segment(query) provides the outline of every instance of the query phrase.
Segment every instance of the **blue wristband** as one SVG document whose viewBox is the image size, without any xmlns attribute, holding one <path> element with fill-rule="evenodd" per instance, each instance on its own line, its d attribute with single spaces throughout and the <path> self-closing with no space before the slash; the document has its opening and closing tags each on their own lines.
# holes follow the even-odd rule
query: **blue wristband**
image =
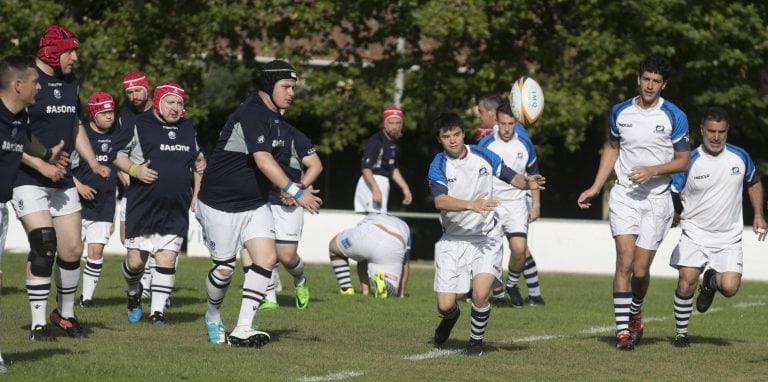
<svg viewBox="0 0 768 382">
<path fill-rule="evenodd" d="M 303 193 L 303 191 L 296 183 L 290 182 L 282 189 L 289 194 L 295 199 L 296 199 L 300 198 Z"/>
</svg>

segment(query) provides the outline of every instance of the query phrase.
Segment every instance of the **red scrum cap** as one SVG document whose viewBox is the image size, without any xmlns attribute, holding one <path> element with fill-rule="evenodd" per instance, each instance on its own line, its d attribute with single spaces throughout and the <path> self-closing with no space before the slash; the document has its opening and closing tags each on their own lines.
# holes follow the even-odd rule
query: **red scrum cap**
<svg viewBox="0 0 768 382">
<path fill-rule="evenodd" d="M 125 75 L 123 80 L 122 85 L 124 91 L 137 87 L 141 87 L 145 89 L 147 95 L 149 95 L 151 87 L 145 74 L 138 71 L 133 71 L 135 72 L 130 72 Z"/>
<path fill-rule="evenodd" d="M 184 101 L 186 101 L 185 91 L 181 86 L 173 82 L 163 82 L 156 87 L 153 96 L 153 107 L 157 115 L 163 116 L 160 110 L 160 105 L 162 98 L 168 95 L 175 95 L 180 97 Z"/>
<path fill-rule="evenodd" d="M 61 26 L 53 25 L 47 28 L 40 40 L 37 55 L 39 59 L 50 66 L 55 68 L 60 67 L 60 56 L 65 52 L 71 49 L 79 49 L 79 42 L 76 36 L 66 28 Z"/>
<path fill-rule="evenodd" d="M 94 121 L 95 115 L 101 112 L 114 110 L 115 104 L 113 99 L 110 94 L 103 92 L 95 92 L 89 96 L 87 102 L 90 121 Z"/>
<path fill-rule="evenodd" d="M 382 114 L 382 127 L 385 127 L 386 121 L 388 119 L 392 117 L 398 117 L 402 120 L 404 119 L 404 115 L 402 111 L 398 108 L 393 106 L 390 106 L 385 109 Z"/>
</svg>

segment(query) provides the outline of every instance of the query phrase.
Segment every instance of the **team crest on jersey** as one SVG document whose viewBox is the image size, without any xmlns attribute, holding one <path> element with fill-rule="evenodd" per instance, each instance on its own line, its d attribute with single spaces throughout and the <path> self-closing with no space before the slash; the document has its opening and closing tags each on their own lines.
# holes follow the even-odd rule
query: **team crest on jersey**
<svg viewBox="0 0 768 382">
<path fill-rule="evenodd" d="M 657 125 L 655 128 L 655 132 L 661 134 L 663 134 L 665 129 L 666 128 L 662 125 Z"/>
<path fill-rule="evenodd" d="M 351 243 L 348 238 L 344 238 L 341 242 L 342 246 L 346 249 L 350 248 L 351 247 Z"/>
<path fill-rule="evenodd" d="M 53 89 L 53 94 L 54 98 L 59 99 L 63 98 L 62 97 L 61 91 L 58 89 Z"/>
<path fill-rule="evenodd" d="M 106 143 L 102 143 L 101 147 L 101 151 L 104 152 L 109 152 L 110 148 L 109 144 L 105 142 Z"/>
<path fill-rule="evenodd" d="M 19 130 L 19 128 L 18 127 L 14 127 L 11 131 L 11 137 L 14 138 L 15 138 Z"/>
<path fill-rule="evenodd" d="M 733 166 L 731 170 L 731 175 L 736 175 L 740 174 L 740 170 L 738 166 Z"/>
<path fill-rule="evenodd" d="M 517 159 L 523 159 L 523 154 L 522 152 L 518 152 L 517 155 Z"/>
<path fill-rule="evenodd" d="M 173 140 L 176 139 L 176 133 L 173 131 L 169 131 L 168 134 L 169 139 Z"/>
<path fill-rule="evenodd" d="M 485 167 L 483 167 L 479 169 L 479 176 L 481 177 L 486 176 L 490 173 L 488 173 L 488 169 Z"/>
<path fill-rule="evenodd" d="M 261 135 L 257 138 L 257 142 L 260 144 L 264 143 L 265 141 L 265 137 L 262 135 Z"/>
</svg>

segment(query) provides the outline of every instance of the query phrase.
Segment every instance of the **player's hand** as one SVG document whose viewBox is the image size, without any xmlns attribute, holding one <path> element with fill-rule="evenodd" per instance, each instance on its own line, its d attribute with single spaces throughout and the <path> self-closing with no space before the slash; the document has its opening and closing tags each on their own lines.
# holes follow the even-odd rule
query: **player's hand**
<svg viewBox="0 0 768 382">
<path fill-rule="evenodd" d="M 580 195 L 577 201 L 578 206 L 583 209 L 591 208 L 591 200 L 600 193 L 596 188 L 592 187 L 579 194 Z"/>
<path fill-rule="evenodd" d="M 80 182 L 76 182 L 76 187 L 77 191 L 82 198 L 86 200 L 94 200 L 96 196 L 97 192 L 96 190 L 89 186 Z"/>
<path fill-rule="evenodd" d="M 64 146 L 64 141 L 60 140 L 58 144 L 51 148 L 51 158 L 47 161 L 51 164 L 57 165 L 66 168 L 69 163 L 69 154 L 63 150 Z"/>
<path fill-rule="evenodd" d="M 202 175 L 204 171 L 207 166 L 207 162 L 204 157 L 203 155 L 198 155 L 197 159 L 195 161 L 195 172 L 201 175 Z"/>
<path fill-rule="evenodd" d="M 382 194 L 378 187 L 377 187 L 372 189 L 372 202 L 375 204 L 381 205 L 382 201 Z"/>
<path fill-rule="evenodd" d="M 92 171 L 97 175 L 103 179 L 101 180 L 108 180 L 111 172 L 111 170 L 109 167 L 99 164 L 98 164 L 94 167 L 92 167 Z"/>
<path fill-rule="evenodd" d="M 58 165 L 54 165 L 44 162 L 40 167 L 40 171 L 42 175 L 51 180 L 57 182 L 61 180 L 66 174 L 66 169 L 63 167 Z"/>
<path fill-rule="evenodd" d="M 546 183 L 546 178 L 539 174 L 533 174 L 535 175 L 530 175 L 526 176 L 526 182 L 530 190 L 534 190 L 539 189 L 543 190 L 546 188 L 542 186 Z"/>
<path fill-rule="evenodd" d="M 768 226 L 763 218 L 759 216 L 755 216 L 753 223 L 753 231 L 757 236 L 758 241 L 765 241 L 766 237 L 768 234 Z"/>
<path fill-rule="evenodd" d="M 412 195 L 410 190 L 406 187 L 407 188 L 403 188 L 402 190 L 404 197 L 402 203 L 404 205 L 410 205 L 412 202 Z"/>
<path fill-rule="evenodd" d="M 190 207 L 190 211 L 194 213 L 195 212 L 196 212 L 197 196 L 198 195 L 193 195 L 191 200 Z"/>
<path fill-rule="evenodd" d="M 304 209 L 313 214 L 317 214 L 322 203 L 322 199 L 315 195 L 320 191 L 313 188 L 313 186 L 307 187 L 299 198 L 295 200 L 297 205 L 304 208 Z"/>
<path fill-rule="evenodd" d="M 529 223 L 536 221 L 540 216 L 540 207 L 536 206 L 532 206 L 529 210 L 529 215 L 528 217 Z"/>
<path fill-rule="evenodd" d="M 628 180 L 636 184 L 643 184 L 647 182 L 656 175 L 655 171 L 650 167 L 640 166 L 636 166 L 631 169 L 629 175 Z"/>
<path fill-rule="evenodd" d="M 150 184 L 158 179 L 158 172 L 148 167 L 151 165 L 151 160 L 147 160 L 144 164 L 140 165 L 136 173 L 136 178 L 145 183 Z"/>
<path fill-rule="evenodd" d="M 494 199 L 486 199 L 489 193 L 482 193 L 475 199 L 469 202 L 469 209 L 478 213 L 484 216 L 487 216 L 489 212 L 493 211 L 498 205 L 498 201 Z"/>
</svg>

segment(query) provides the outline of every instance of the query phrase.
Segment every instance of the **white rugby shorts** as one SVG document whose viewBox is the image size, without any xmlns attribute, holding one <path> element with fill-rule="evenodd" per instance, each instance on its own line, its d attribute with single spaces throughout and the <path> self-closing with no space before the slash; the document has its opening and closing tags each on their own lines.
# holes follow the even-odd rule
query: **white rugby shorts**
<svg viewBox="0 0 768 382">
<path fill-rule="evenodd" d="M 271 205 L 271 210 L 273 217 L 275 229 L 275 240 L 279 243 L 297 243 L 301 240 L 304 221 L 304 211 L 303 207 L 279 205 Z"/>
<path fill-rule="evenodd" d="M 91 244 L 107 244 L 111 235 L 112 226 L 112 222 L 94 221 L 82 219 L 81 237 L 84 242 Z"/>
<path fill-rule="evenodd" d="M 161 250 L 167 250 L 179 253 L 183 243 L 184 238 L 180 236 L 171 234 L 147 234 L 136 237 L 128 238 L 127 237 L 125 245 L 128 250 L 136 249 L 154 254 Z"/>
<path fill-rule="evenodd" d="M 444 235 L 435 245 L 435 265 L 434 292 L 463 294 L 468 292 L 474 276 L 483 273 L 489 273 L 499 280 L 502 275 L 501 265 L 502 261 L 502 242 L 500 237 L 496 235 L 475 239 L 470 241 L 453 239 Z"/>
<path fill-rule="evenodd" d="M 122 222 L 126 222 L 126 209 L 127 199 L 128 198 L 124 197 L 118 200 L 117 207 L 119 216 L 119 220 Z"/>
<path fill-rule="evenodd" d="M 529 222 L 529 203 L 526 197 L 521 198 L 510 201 L 503 201 L 494 210 L 503 232 L 505 234 L 521 233 L 527 235 Z"/>
<path fill-rule="evenodd" d="M 703 268 L 709 264 L 710 267 L 718 272 L 736 272 L 742 275 L 743 269 L 743 251 L 741 242 L 719 247 L 707 246 L 699 245 L 683 232 L 679 242 L 673 250 L 670 260 L 670 265 L 674 268 L 682 267 Z"/>
<path fill-rule="evenodd" d="M 210 252 L 213 260 L 228 260 L 236 256 L 239 251 L 244 247 L 246 241 L 256 238 L 266 238 L 275 240 L 275 230 L 273 217 L 269 202 L 254 210 L 232 213 L 215 209 L 198 200 L 195 215 L 202 228 L 203 241 Z"/>
<path fill-rule="evenodd" d="M 387 213 L 388 198 L 390 187 L 389 178 L 379 175 L 373 175 L 374 178 L 382 194 L 382 200 L 381 204 L 373 203 L 371 190 L 361 175 L 359 179 L 356 188 L 354 199 L 354 209 L 356 213 Z"/>
<path fill-rule="evenodd" d="M 49 211 L 52 217 L 64 216 L 81 211 L 81 206 L 79 196 L 75 187 L 65 189 L 57 188 L 43 187 L 31 185 L 22 185 L 14 188 L 11 202 L 17 217 L 20 218 L 28 214 L 39 211 Z"/>
<path fill-rule="evenodd" d="M 642 198 L 634 197 L 626 192 L 626 188 L 619 186 L 614 186 L 610 193 L 609 206 L 609 219 L 611 231 L 613 236 L 629 234 L 637 236 L 636 246 L 642 248 L 653 251 L 657 250 L 670 228 L 674 211 L 671 195 L 667 192 L 662 195 L 647 196 Z"/>
<path fill-rule="evenodd" d="M 402 275 L 402 266 L 406 251 L 404 243 L 391 234 L 383 230 L 374 224 L 362 223 L 357 226 L 346 230 L 337 235 L 335 240 L 338 248 L 346 257 L 359 261 L 368 261 L 368 276 L 370 280 L 376 272 L 383 272 L 386 279 L 395 285 L 399 285 L 399 281 Z"/>
</svg>

